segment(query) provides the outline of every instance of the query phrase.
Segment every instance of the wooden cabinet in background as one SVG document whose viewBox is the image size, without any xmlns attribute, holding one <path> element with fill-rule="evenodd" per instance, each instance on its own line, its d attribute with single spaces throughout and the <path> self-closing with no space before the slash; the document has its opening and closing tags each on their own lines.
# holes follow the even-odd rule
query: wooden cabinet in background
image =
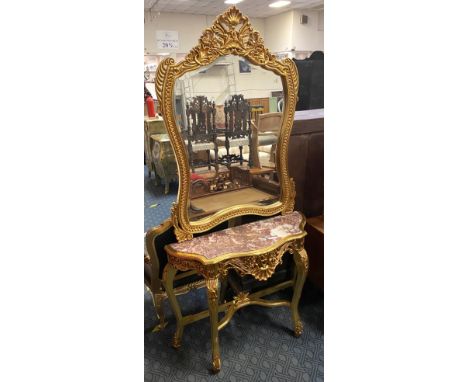
<svg viewBox="0 0 468 382">
<path fill-rule="evenodd" d="M 294 178 L 296 187 L 295 209 L 302 212 L 307 217 L 306 230 L 308 234 L 305 238 L 305 246 L 309 260 L 309 268 L 308 279 L 317 287 L 323 291 L 324 285 L 324 161 L 324 109 L 319 109 L 303 111 L 296 111 L 295 118 L 289 144 L 289 175 Z"/>
<path fill-rule="evenodd" d="M 309 264 L 308 279 L 317 287 L 323 291 L 324 289 L 324 219 L 322 215 L 318 217 L 308 218 L 305 227 L 307 234 L 305 241 L 305 248 L 307 252 L 309 260 Z"/>
<path fill-rule="evenodd" d="M 322 215 L 324 210 L 324 109 L 316 109 L 305 111 L 296 111 L 295 118 L 290 138 L 288 156 L 289 172 L 290 176 L 294 178 L 296 189 L 295 209 L 302 212 L 307 217 L 312 217 Z"/>
</svg>

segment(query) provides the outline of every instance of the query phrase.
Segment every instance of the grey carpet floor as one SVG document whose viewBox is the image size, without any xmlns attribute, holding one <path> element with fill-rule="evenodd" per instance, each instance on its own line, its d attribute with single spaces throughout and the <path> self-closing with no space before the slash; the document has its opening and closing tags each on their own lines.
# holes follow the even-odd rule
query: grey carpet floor
<svg viewBox="0 0 468 382">
<path fill-rule="evenodd" d="M 218 374 L 212 375 L 209 370 L 211 363 L 210 326 L 208 319 L 201 320 L 186 327 L 183 334 L 182 347 L 176 350 L 171 347 L 171 339 L 175 329 L 175 323 L 169 304 L 165 301 L 165 309 L 169 325 L 160 333 L 150 333 L 156 322 L 156 318 L 150 295 L 145 290 L 144 301 L 144 313 L 145 327 L 144 373 L 146 382 L 181 381 L 199 382 L 206 381 L 228 381 L 232 382 L 253 381 L 309 381 L 320 382 L 324 380 L 323 327 L 323 295 L 306 282 L 299 308 L 305 331 L 299 339 L 293 336 L 290 311 L 287 307 L 269 308 L 251 306 L 244 308 L 236 313 L 231 321 L 220 333 L 220 342 L 222 369 Z M 170 207 L 176 196 L 177 184 L 172 184 L 169 195 L 164 195 L 162 187 L 154 187 L 154 180 L 149 179 L 145 169 L 145 230 L 160 223 L 170 216 Z M 194 313 L 207 308 L 205 289 L 200 289 L 178 297 L 184 314 Z M 285 290 L 272 297 L 290 297 L 291 291 Z"/>
</svg>

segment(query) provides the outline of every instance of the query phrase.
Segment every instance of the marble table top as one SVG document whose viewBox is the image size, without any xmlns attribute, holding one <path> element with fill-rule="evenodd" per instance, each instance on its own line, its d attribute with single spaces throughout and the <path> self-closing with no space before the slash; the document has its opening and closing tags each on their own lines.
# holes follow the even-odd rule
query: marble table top
<svg viewBox="0 0 468 382">
<path fill-rule="evenodd" d="M 268 247 L 274 246 L 284 239 L 294 235 L 299 235 L 304 233 L 303 226 L 304 219 L 302 214 L 298 212 L 293 212 L 288 214 L 274 217 L 230 228 L 200 236 L 187 241 L 168 245 L 167 248 L 170 253 L 197 255 L 209 260 L 230 254 L 246 253 L 264 249 Z"/>
</svg>

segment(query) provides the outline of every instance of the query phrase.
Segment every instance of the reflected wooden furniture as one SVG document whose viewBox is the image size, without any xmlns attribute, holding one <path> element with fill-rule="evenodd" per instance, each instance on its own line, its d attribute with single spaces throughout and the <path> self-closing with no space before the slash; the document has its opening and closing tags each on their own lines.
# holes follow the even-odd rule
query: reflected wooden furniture
<svg viewBox="0 0 468 382">
<path fill-rule="evenodd" d="M 270 112 L 269 105 L 270 100 L 269 97 L 265 97 L 261 98 L 249 98 L 250 105 L 255 108 L 260 108 L 262 109 L 262 113 L 268 113 Z"/>
<path fill-rule="evenodd" d="M 217 137 L 217 145 L 226 147 L 226 154 L 219 158 L 219 163 L 225 165 L 229 168 L 231 164 L 238 163 L 242 166 L 244 162 L 243 147 L 251 147 L 251 128 L 250 105 L 248 101 L 244 99 L 242 94 L 233 95 L 230 99 L 225 101 L 224 111 L 225 117 L 225 123 L 224 136 Z M 239 147 L 239 155 L 235 154 L 229 149 L 232 147 Z M 249 164 L 251 167 L 251 160 L 249 154 Z"/>
<path fill-rule="evenodd" d="M 178 181 L 177 165 L 174 153 L 171 146 L 169 138 L 167 134 L 154 134 L 150 136 L 152 149 L 151 153 L 152 163 L 156 173 L 156 184 L 158 184 L 158 177 L 164 181 L 165 189 L 165 194 L 167 194 L 169 190 L 170 181 Z"/>
<path fill-rule="evenodd" d="M 196 174 L 195 179 L 191 181 L 190 196 L 192 200 L 200 197 L 238 190 L 242 188 L 251 187 L 252 185 L 252 178 L 248 169 L 240 167 L 231 167 L 230 169 L 219 172 L 213 175 L 212 173 L 204 173 Z"/>
<path fill-rule="evenodd" d="M 258 116 L 259 115 L 265 112 L 263 106 L 257 105 L 251 105 L 251 120 L 253 124 L 257 124 Z"/>
<path fill-rule="evenodd" d="M 217 134 L 215 126 L 215 118 L 216 110 L 215 103 L 208 101 L 207 97 L 203 96 L 197 96 L 186 103 L 186 110 L 187 124 L 186 135 L 190 166 L 193 172 L 195 172 L 195 167 L 206 167 L 210 170 L 212 164 L 210 154 L 210 150 L 215 151 L 215 156 L 214 165 L 217 173 L 218 169 L 218 159 Z M 206 153 L 206 160 L 201 160 L 196 158 L 195 154 L 200 152 Z"/>
<path fill-rule="evenodd" d="M 277 112 L 275 113 L 270 113 L 260 114 L 255 124 L 253 124 L 252 131 L 252 150 L 251 152 L 253 167 L 259 168 L 261 167 L 259 155 L 259 147 L 271 145 L 270 150 L 270 162 L 275 163 L 275 157 L 276 145 L 282 121 L 283 113 Z"/>
<path fill-rule="evenodd" d="M 245 203 L 250 203 L 262 205 L 270 204 L 278 199 L 276 196 L 253 187 L 248 187 L 237 190 L 216 194 L 206 196 L 192 200 L 191 206 L 195 208 L 194 212 L 190 214 L 192 218 L 199 218 L 211 215 L 217 211 L 224 209 L 235 204 L 234 201 L 241 201 Z"/>
<path fill-rule="evenodd" d="M 158 117 L 144 117 L 144 143 L 145 161 L 149 174 L 150 178 L 153 171 L 157 177 L 156 171 L 153 164 L 152 149 L 151 135 L 156 134 L 163 134 L 167 133 L 164 123 L 163 119 Z"/>
<path fill-rule="evenodd" d="M 173 347 L 181 347 L 184 326 L 209 316 L 211 328 L 212 370 L 219 371 L 221 366 L 219 331 L 225 327 L 238 309 L 250 305 L 258 305 L 268 307 L 288 306 L 291 310 L 291 318 L 294 335 L 299 336 L 304 329 L 297 310 L 308 267 L 307 253 L 304 248 L 305 218 L 300 212 L 294 211 L 294 181 L 289 177 L 287 157 L 289 136 L 292 126 L 298 86 L 297 70 L 291 59 L 279 60 L 266 49 L 258 32 L 253 29 L 247 17 L 233 6 L 215 20 L 214 25 L 203 32 L 199 42 L 182 61 L 177 63 L 171 58 L 164 59 L 158 67 L 156 78 L 156 88 L 179 169 L 179 193 L 172 210 L 172 223 L 177 241 L 165 246 L 168 262 L 164 269 L 162 282 L 176 319 L 176 330 L 173 340 Z M 203 205 L 203 198 L 191 198 L 191 168 L 184 140 L 176 124 L 174 109 L 174 84 L 177 79 L 187 73 L 209 65 L 219 58 L 226 55 L 241 56 L 250 62 L 281 77 L 285 101 L 277 159 L 278 191 L 275 202 L 262 203 L 269 193 L 246 195 L 253 191 L 248 188 L 214 195 Z M 220 290 L 229 270 L 233 270 L 242 276 L 251 276 L 260 281 L 265 281 L 271 278 L 286 253 L 291 254 L 294 260 L 295 268 L 291 279 L 251 294 L 239 293 L 230 301 L 219 303 Z M 209 309 L 190 315 L 182 315 L 174 284 L 179 272 L 193 271 L 204 277 Z M 226 104 L 226 120 L 227 146 L 233 144 L 232 140 L 250 135 L 250 114 L 247 103 L 239 97 Z M 261 220 L 224 229 L 218 232 L 210 232 L 226 222 L 232 222 L 251 215 L 262 216 Z M 210 210 L 215 203 L 214 198 L 218 204 L 216 212 L 194 219 L 190 212 L 190 204 L 196 204 Z M 262 298 L 286 287 L 294 289 L 292 300 L 272 300 Z M 219 312 L 224 312 L 224 316 L 219 320 Z M 245 202 L 248 197 L 252 197 L 253 201 Z M 262 177 L 268 174 L 257 174 L 256 177 Z M 229 205 L 225 204 L 229 194 Z"/>
</svg>

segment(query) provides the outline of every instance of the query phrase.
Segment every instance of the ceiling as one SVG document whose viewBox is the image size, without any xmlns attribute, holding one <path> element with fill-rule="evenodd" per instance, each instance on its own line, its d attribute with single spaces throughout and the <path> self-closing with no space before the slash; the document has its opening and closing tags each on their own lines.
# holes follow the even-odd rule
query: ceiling
<svg viewBox="0 0 468 382">
<path fill-rule="evenodd" d="M 145 11 L 158 12 L 186 13 L 190 14 L 217 15 L 223 13 L 230 5 L 224 3 L 224 0 L 145 0 Z M 245 0 L 240 3 L 236 4 L 237 8 L 250 17 L 257 18 L 269 17 L 293 9 L 323 10 L 323 0 L 291 0 L 291 4 L 285 7 L 277 8 L 271 8 L 267 5 L 276 0 Z"/>
</svg>

